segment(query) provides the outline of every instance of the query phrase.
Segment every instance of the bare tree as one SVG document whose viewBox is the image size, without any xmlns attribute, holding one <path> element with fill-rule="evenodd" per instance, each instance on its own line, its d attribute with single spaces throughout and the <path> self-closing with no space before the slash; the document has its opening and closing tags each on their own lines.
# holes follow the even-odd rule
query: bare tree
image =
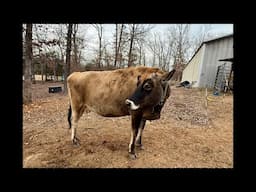
<svg viewBox="0 0 256 192">
<path fill-rule="evenodd" d="M 85 33 L 81 34 L 81 29 L 82 29 L 79 24 L 78 26 L 77 24 L 76 28 L 74 28 L 73 38 L 73 54 L 74 70 L 76 71 L 80 71 L 81 69 L 81 61 L 83 57 L 82 53 L 82 49 L 83 51 L 85 47 L 84 43 L 85 41 L 84 34 Z"/>
<path fill-rule="evenodd" d="M 102 46 L 103 30 L 103 25 L 101 24 L 93 24 L 93 26 L 96 30 L 98 35 L 99 40 L 99 44 L 98 57 L 98 68 L 102 67 L 101 66 L 102 54 Z"/>
<path fill-rule="evenodd" d="M 151 36 L 147 43 L 149 48 L 153 55 L 153 66 L 156 66 L 156 58 L 158 58 L 158 67 L 162 69 L 163 70 L 168 71 L 171 59 L 171 55 L 173 50 L 173 47 L 174 43 L 172 39 L 168 39 L 165 35 L 158 33 L 154 33 L 152 38 L 152 36 Z"/>
<path fill-rule="evenodd" d="M 32 24 L 26 24 L 26 28 L 25 43 L 25 60 L 24 73 L 23 90 L 23 102 L 24 104 L 32 102 L 32 96 L 31 83 L 31 79 L 32 71 L 31 73 L 32 59 Z"/>
<path fill-rule="evenodd" d="M 191 57 L 201 45 L 202 43 L 212 37 L 210 33 L 209 33 L 212 27 L 212 25 L 210 24 L 204 24 L 199 28 L 199 32 L 198 30 L 196 34 L 193 38 L 192 41 L 191 45 L 192 44 L 192 50 Z"/>
<path fill-rule="evenodd" d="M 67 93 L 67 78 L 70 73 L 70 55 L 72 44 L 72 32 L 73 24 L 68 24 L 67 40 L 66 56 L 66 63 L 64 69 L 65 69 L 64 72 L 64 93 Z"/>
<path fill-rule="evenodd" d="M 154 27 L 150 25 L 136 24 L 129 24 L 129 42 L 130 40 L 128 55 L 128 67 L 132 66 L 134 61 L 135 61 L 135 57 L 134 59 L 135 54 L 133 53 L 134 47 L 134 42 L 144 38 L 145 33 L 151 31 L 149 30 L 153 28 Z"/>
<path fill-rule="evenodd" d="M 40 64 L 41 72 L 41 76 L 42 82 L 44 79 L 44 75 L 47 76 L 46 72 L 47 64 L 47 58 L 46 54 L 49 50 L 47 46 L 48 42 L 47 41 L 47 37 L 48 27 L 47 25 L 39 24 L 35 24 L 34 26 L 34 30 L 35 29 L 33 34 L 35 35 L 35 39 L 34 40 L 33 45 L 38 48 L 38 55 Z M 46 78 L 45 79 L 46 81 Z"/>
<path fill-rule="evenodd" d="M 72 63 L 73 64 L 73 68 L 72 71 L 77 71 L 78 69 L 78 51 L 77 38 L 78 24 L 74 24 L 73 27 L 73 45 L 74 59 Z"/>
<path fill-rule="evenodd" d="M 143 65 L 146 66 L 146 53 L 144 51 L 143 56 Z"/>
<path fill-rule="evenodd" d="M 150 36 L 148 41 L 147 42 L 148 47 L 151 52 L 152 52 L 153 56 L 152 67 L 155 67 L 156 66 L 156 62 L 157 46 L 157 40 L 156 33 L 154 33 L 152 38 L 152 36 Z"/>
<path fill-rule="evenodd" d="M 81 26 L 80 28 L 80 24 L 73 24 L 72 37 L 71 59 L 71 61 L 70 72 L 77 71 L 79 71 L 82 57 L 81 49 L 84 48 L 83 42 L 84 44 L 84 39 L 79 32 L 80 32 Z M 64 60 L 66 49 L 66 37 L 67 33 L 65 29 L 62 27 L 65 25 L 60 25 L 62 24 L 58 25 L 55 31 L 55 35 L 57 36 L 57 46 L 58 46 L 61 57 L 61 59 L 63 62 L 64 64 Z"/>
<path fill-rule="evenodd" d="M 136 40 L 135 43 L 135 48 L 134 50 L 138 53 L 138 57 L 137 64 L 140 65 L 144 65 L 145 67 L 146 63 L 145 57 L 146 53 L 146 43 L 145 36 L 143 36 L 143 37 Z"/>
<path fill-rule="evenodd" d="M 170 29 L 171 31 L 172 38 L 174 39 L 175 43 L 174 61 L 174 65 L 183 64 L 189 59 L 186 56 L 188 51 L 190 47 L 189 34 L 190 25 L 188 24 L 177 24 L 172 28 Z"/>
<path fill-rule="evenodd" d="M 114 40 L 115 46 L 115 55 L 114 66 L 116 67 L 117 60 L 118 54 L 118 50 L 117 52 L 118 48 L 118 24 L 115 24 L 115 36 L 114 34 L 115 38 L 115 42 Z"/>
<path fill-rule="evenodd" d="M 133 45 L 135 34 L 136 24 L 131 24 L 130 35 L 130 43 L 128 57 L 128 67 L 132 66 L 132 61 L 133 63 L 132 58 L 132 51 Z"/>
<path fill-rule="evenodd" d="M 143 52 L 142 54 L 143 50 L 143 42 L 139 42 L 138 44 L 139 48 L 139 65 L 142 64 L 142 56 Z"/>
<path fill-rule="evenodd" d="M 170 27 L 168 30 L 168 31 L 170 35 L 169 39 L 173 39 L 174 43 L 173 60 L 173 68 L 177 69 L 176 70 L 175 76 L 173 78 L 174 80 L 179 81 L 180 81 L 182 77 L 182 73 L 185 67 L 185 65 L 189 58 L 189 50 L 191 46 L 191 42 L 189 36 L 190 25 L 188 24 L 174 24 L 176 25 Z"/>
<path fill-rule="evenodd" d="M 115 56 L 114 65 L 116 68 L 117 62 L 118 59 L 119 61 L 119 68 L 120 66 L 121 58 L 120 49 L 121 51 L 122 40 L 123 36 L 124 24 L 116 24 L 115 42 Z M 119 25 L 120 27 L 120 33 L 119 30 Z"/>
<path fill-rule="evenodd" d="M 105 66 L 107 66 L 107 68 L 109 68 L 112 62 L 112 58 L 110 53 L 108 52 L 108 48 L 107 47 L 109 43 L 104 42 L 103 45 L 103 51 L 102 49 L 103 54 L 103 58 Z"/>
<path fill-rule="evenodd" d="M 64 61 L 66 45 L 65 46 L 66 42 L 66 34 L 67 34 L 66 30 L 66 26 L 65 25 L 67 24 L 58 24 L 57 27 L 54 32 L 57 37 L 57 45 L 59 49 L 60 53 L 60 59 L 63 65 L 64 65 Z"/>
<path fill-rule="evenodd" d="M 34 32 L 37 42 L 34 42 L 34 46 L 38 48 L 38 56 L 40 61 L 41 71 L 41 76 L 43 82 L 44 67 L 45 63 L 46 62 L 42 62 L 42 54 L 41 56 L 42 48 L 42 41 L 40 40 L 41 38 L 39 32 L 39 30 L 41 30 L 42 25 L 39 25 L 35 24 L 34 27 L 35 31 L 34 29 Z"/>
<path fill-rule="evenodd" d="M 33 27 L 34 27 L 33 36 L 33 40 L 32 44 L 35 49 L 33 49 L 36 54 L 35 53 L 34 57 L 39 59 L 36 60 L 39 62 L 42 81 L 44 80 L 44 74 L 47 80 L 47 76 L 49 72 L 52 74 L 53 71 L 54 78 L 56 81 L 56 75 L 57 65 L 55 61 L 56 59 L 56 52 L 54 48 L 55 46 L 59 44 L 59 40 L 54 38 L 50 38 L 50 34 L 52 34 L 53 27 L 52 25 L 44 24 L 34 24 Z M 32 72 L 34 75 L 34 70 Z M 37 71 L 38 73 L 38 68 Z"/>
</svg>

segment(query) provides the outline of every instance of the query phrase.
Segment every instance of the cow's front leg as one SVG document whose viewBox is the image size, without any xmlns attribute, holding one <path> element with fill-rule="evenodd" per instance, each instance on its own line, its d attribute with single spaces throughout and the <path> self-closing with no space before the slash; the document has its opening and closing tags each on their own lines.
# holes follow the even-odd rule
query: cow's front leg
<svg viewBox="0 0 256 192">
<path fill-rule="evenodd" d="M 132 159 L 136 159 L 137 155 L 136 157 L 135 148 L 135 143 L 136 133 L 136 129 L 133 129 L 132 127 L 131 133 L 131 137 L 129 147 L 129 158 Z"/>
<path fill-rule="evenodd" d="M 142 144 L 142 133 L 144 129 L 146 121 L 147 120 L 142 119 L 139 126 L 138 131 L 135 142 L 135 146 L 136 146 L 140 149 L 144 149 L 143 145 Z"/>
<path fill-rule="evenodd" d="M 138 132 L 139 124 L 140 126 L 141 116 L 137 115 L 136 116 L 132 115 L 132 121 L 131 132 L 131 136 L 129 146 L 129 155 L 130 159 L 135 159 L 137 157 L 135 151 L 135 140 Z"/>
</svg>

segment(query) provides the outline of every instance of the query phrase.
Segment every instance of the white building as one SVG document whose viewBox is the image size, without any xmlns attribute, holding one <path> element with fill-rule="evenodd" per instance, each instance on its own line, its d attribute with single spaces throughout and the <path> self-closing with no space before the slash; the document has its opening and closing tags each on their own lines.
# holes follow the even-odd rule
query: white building
<svg viewBox="0 0 256 192">
<path fill-rule="evenodd" d="M 192 57 L 183 71 L 182 77 L 182 81 L 188 81 L 193 84 L 193 87 L 203 87 L 214 88 L 218 67 L 226 62 L 218 60 L 224 59 L 233 58 L 233 34 L 232 34 L 221 37 L 203 42 L 201 45 Z M 226 65 L 231 65 L 231 63 L 226 63 Z"/>
</svg>

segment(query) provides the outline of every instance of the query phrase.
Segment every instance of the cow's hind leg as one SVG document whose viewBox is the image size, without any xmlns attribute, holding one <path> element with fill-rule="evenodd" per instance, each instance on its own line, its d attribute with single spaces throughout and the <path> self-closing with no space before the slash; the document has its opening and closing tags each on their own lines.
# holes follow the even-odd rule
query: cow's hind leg
<svg viewBox="0 0 256 192">
<path fill-rule="evenodd" d="M 80 145 L 80 141 L 77 137 L 76 135 L 76 131 L 78 123 L 78 122 L 84 111 L 84 107 L 80 107 L 76 110 L 72 110 L 71 126 L 71 140 L 74 145 Z"/>
<path fill-rule="evenodd" d="M 138 132 L 136 136 L 135 146 L 136 146 L 140 149 L 144 149 L 143 145 L 142 144 L 142 133 L 144 129 L 146 121 L 147 120 L 142 119 L 140 122 L 139 129 L 138 127 Z"/>
<path fill-rule="evenodd" d="M 141 116 L 136 116 L 138 115 L 134 116 L 132 114 L 132 121 L 131 136 L 129 146 L 129 155 L 130 159 L 134 159 L 136 158 L 135 147 L 135 140 L 138 133 L 138 129 L 141 121 Z"/>
<path fill-rule="evenodd" d="M 71 140 L 74 145 L 79 145 L 80 143 L 79 144 L 79 140 L 76 136 L 76 131 L 79 118 L 78 118 L 77 114 L 73 113 L 72 118 L 71 133 Z"/>
</svg>

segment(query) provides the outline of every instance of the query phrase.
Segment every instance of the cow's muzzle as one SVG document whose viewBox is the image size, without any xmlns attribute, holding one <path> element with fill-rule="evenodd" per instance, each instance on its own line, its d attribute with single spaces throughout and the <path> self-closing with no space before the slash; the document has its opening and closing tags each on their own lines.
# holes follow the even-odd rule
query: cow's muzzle
<svg viewBox="0 0 256 192">
<path fill-rule="evenodd" d="M 140 106 L 135 104 L 134 102 L 128 99 L 126 99 L 125 102 L 128 107 L 132 110 L 136 110 L 139 109 Z"/>
</svg>

